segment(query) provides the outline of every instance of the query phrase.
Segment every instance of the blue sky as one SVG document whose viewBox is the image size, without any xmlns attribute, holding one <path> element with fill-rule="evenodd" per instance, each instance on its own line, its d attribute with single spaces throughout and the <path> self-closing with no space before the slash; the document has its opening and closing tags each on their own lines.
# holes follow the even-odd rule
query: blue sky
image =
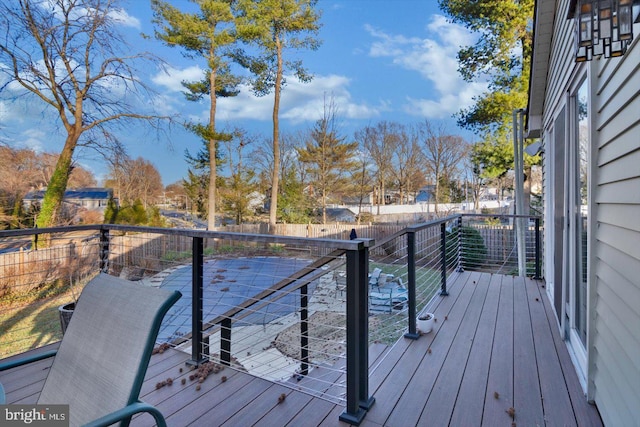
<svg viewBox="0 0 640 427">
<path fill-rule="evenodd" d="M 472 98 L 486 90 L 485 83 L 464 83 L 457 73 L 456 53 L 460 46 L 472 43 L 474 39 L 464 28 L 447 22 L 435 0 L 319 0 L 318 7 L 322 12 L 320 38 L 323 42 L 318 51 L 294 52 L 295 57 L 301 59 L 314 78 L 310 83 L 303 84 L 290 77 L 283 92 L 280 112 L 282 133 L 311 127 L 321 116 L 324 96 L 333 96 L 344 136 L 351 139 L 355 130 L 384 120 L 410 124 L 426 119 L 445 123 L 449 132 L 461 135 L 473 143 L 473 135 L 457 127 L 452 114 L 472 104 Z M 205 66 L 204 61 L 183 58 L 180 50 L 163 46 L 159 41 L 140 39 L 139 33 L 153 34 L 149 1 L 131 0 L 120 13 L 123 32 L 133 47 L 155 53 L 166 61 L 166 68 L 146 67 L 139 77 L 156 90 L 154 102 L 163 113 L 179 114 L 182 119 L 203 119 L 208 115 L 207 105 L 185 101 L 179 81 L 200 79 Z M 184 159 L 185 148 L 195 153 L 201 146 L 199 139 L 176 126 L 169 134 L 158 139 L 155 133 L 137 129 L 123 131 L 118 135 L 132 158 L 143 157 L 154 164 L 162 176 L 164 186 L 186 177 L 188 165 Z M 20 105 L 25 101 L 12 102 L 6 93 L 0 95 L 0 138 L 14 147 L 30 147 L 38 150 L 59 151 L 64 140 L 63 133 L 40 104 Z M 273 95 L 257 98 L 245 87 L 241 87 L 241 95 L 218 102 L 218 127 L 243 127 L 253 134 L 268 137 L 271 132 L 271 114 Z M 100 182 L 106 171 L 104 163 L 92 152 L 80 152 L 76 161 L 93 171 Z M 193 7 L 185 0 L 173 0 L 173 4 L 180 8 Z"/>
</svg>

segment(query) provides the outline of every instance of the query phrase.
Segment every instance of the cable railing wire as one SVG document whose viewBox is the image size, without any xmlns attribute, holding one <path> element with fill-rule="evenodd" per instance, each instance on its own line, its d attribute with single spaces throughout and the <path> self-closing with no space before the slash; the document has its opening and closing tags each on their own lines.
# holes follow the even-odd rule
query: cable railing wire
<svg viewBox="0 0 640 427">
<path fill-rule="evenodd" d="M 202 232 L 203 295 L 200 301 L 203 307 L 202 340 L 193 339 L 190 289 L 193 272 L 193 236 L 172 231 L 147 230 L 133 231 L 116 229 L 110 231 L 108 240 L 94 230 L 80 230 L 76 237 L 64 232 L 40 237 L 38 251 L 23 249 L 11 259 L 3 254 L 3 281 L 10 284 L 15 292 L 41 286 L 44 282 L 56 282 L 56 289 L 83 281 L 99 271 L 121 276 L 147 286 L 182 287 L 185 305 L 174 307 L 165 317 L 163 340 L 178 350 L 191 352 L 199 347 L 208 361 L 224 364 L 227 349 L 233 358 L 232 368 L 247 371 L 344 405 L 347 394 L 345 376 L 348 362 L 346 354 L 347 320 L 346 312 L 348 288 L 345 254 L 331 255 L 335 249 L 311 245 L 303 240 L 293 241 L 227 234 L 222 238 L 211 238 Z M 413 228 L 415 247 L 409 248 L 407 229 L 393 233 L 372 246 L 369 251 L 369 282 L 367 286 L 369 346 L 380 345 L 389 348 L 404 336 L 412 320 L 408 302 L 410 252 L 414 263 L 416 314 L 428 309 L 432 302 L 462 270 L 476 270 L 513 274 L 517 264 L 514 260 L 515 235 L 512 224 L 507 220 L 474 216 L 454 216 Z M 539 228 L 530 226 L 526 233 L 527 275 L 533 262 L 537 263 Z M 17 349 L 22 339 L 3 334 L 3 340 Z M 65 277 L 60 272 L 79 267 L 82 277 Z M 17 326 L 18 333 L 25 335 L 28 327 Z M 283 285 L 267 294 L 263 294 L 277 283 Z M 282 268 L 289 263 L 289 268 L 280 270 L 272 266 L 274 262 Z M 230 333 L 230 343 L 225 347 L 226 333 Z M 299 276 L 295 273 L 306 269 L 310 270 Z M 54 341 L 62 335 L 52 333 Z"/>
</svg>

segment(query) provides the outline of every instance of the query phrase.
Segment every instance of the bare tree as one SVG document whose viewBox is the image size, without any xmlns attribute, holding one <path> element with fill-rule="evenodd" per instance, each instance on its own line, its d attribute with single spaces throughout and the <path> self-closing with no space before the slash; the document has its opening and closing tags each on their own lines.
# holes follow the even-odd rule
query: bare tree
<svg viewBox="0 0 640 427">
<path fill-rule="evenodd" d="M 444 125 L 437 126 L 426 120 L 418 125 L 418 130 L 422 144 L 428 173 L 433 180 L 434 184 L 435 212 L 438 213 L 438 203 L 441 198 L 441 185 L 443 181 L 447 182 L 453 178 L 462 161 L 468 153 L 468 144 L 462 137 L 448 134 Z"/>
<path fill-rule="evenodd" d="M 465 192 L 465 196 L 471 194 L 473 201 L 475 211 L 479 210 L 479 202 L 482 189 L 485 184 L 485 180 L 482 174 L 482 169 L 481 164 L 477 162 L 472 149 L 470 149 L 470 153 L 464 161 L 465 173 L 465 181 L 468 183 L 469 187 Z"/>
<path fill-rule="evenodd" d="M 407 201 L 409 194 L 416 193 L 419 188 L 425 184 L 425 159 L 419 144 L 419 138 L 416 132 L 412 132 L 404 126 L 398 126 L 397 142 L 394 153 L 394 158 L 393 167 L 390 171 L 399 192 L 399 200 L 401 204 Z"/>
<path fill-rule="evenodd" d="M 374 190 L 374 202 L 379 206 L 385 204 L 386 188 L 388 183 L 392 180 L 393 174 L 393 159 L 398 143 L 399 123 L 380 122 L 374 127 L 368 126 L 363 129 L 356 132 L 355 137 L 357 141 L 361 144 L 364 150 L 370 157 L 375 166 L 375 172 L 374 179 L 375 183 Z"/>
<path fill-rule="evenodd" d="M 38 164 L 33 172 L 37 173 L 40 178 L 41 186 L 47 186 L 50 181 L 56 166 L 58 159 L 58 154 L 50 153 L 42 153 L 37 155 Z M 97 181 L 91 172 L 83 168 L 78 162 L 74 161 L 71 167 L 71 171 L 68 182 L 67 187 L 72 188 L 93 187 L 97 185 Z"/>
<path fill-rule="evenodd" d="M 186 210 L 187 204 L 187 196 L 182 181 L 179 181 L 174 183 L 167 185 L 164 190 L 164 196 L 165 200 L 170 202 L 170 203 L 179 207 L 184 207 Z"/>
<path fill-rule="evenodd" d="M 356 161 L 357 167 L 351 173 L 352 186 L 351 187 L 357 196 L 358 202 L 358 208 L 357 223 L 360 224 L 363 216 L 362 208 L 364 203 L 364 196 L 372 191 L 372 181 L 371 170 L 373 166 L 367 153 L 360 150 L 356 156 Z"/>
<path fill-rule="evenodd" d="M 149 54 L 130 54 L 131 49 L 116 29 L 124 12 L 117 0 L 14 0 L 0 3 L 0 64 L 0 73 L 6 77 L 0 91 L 4 91 L 16 84 L 22 89 L 16 96 L 29 95 L 53 111 L 66 133 L 66 138 L 47 188 L 37 224 L 41 228 L 55 224 L 72 168 L 74 153 L 79 146 L 93 147 L 100 152 L 119 152 L 122 148 L 114 134 L 114 126 L 141 120 L 158 124 L 159 115 L 140 113 L 141 103 L 135 103 L 146 92 L 146 86 L 138 79 L 134 65 L 140 60 L 152 60 Z"/>
<path fill-rule="evenodd" d="M 277 186 L 281 196 L 288 191 L 287 187 L 290 183 L 292 176 L 296 183 L 306 183 L 308 180 L 307 171 L 299 160 L 296 148 L 301 146 L 306 137 L 303 131 L 299 131 L 294 133 L 284 133 L 280 135 L 281 141 L 278 145 L 279 155 L 278 181 L 282 184 Z M 251 153 L 250 158 L 256 169 L 259 175 L 263 177 L 263 189 L 267 192 L 272 192 L 274 188 L 272 180 L 274 175 L 273 171 L 275 163 L 273 153 L 273 146 L 271 140 L 265 138 L 258 143 L 256 148 Z M 281 200 L 278 209 L 281 214 L 281 208 L 288 209 L 287 200 Z"/>
<path fill-rule="evenodd" d="M 140 157 L 134 160 L 127 157 L 120 157 L 110 165 L 110 172 L 105 184 L 114 188 L 121 203 L 131 205 L 137 200 L 141 201 L 145 209 L 151 204 L 155 204 L 158 201 L 164 190 L 159 172 L 152 163 Z"/>
<path fill-rule="evenodd" d="M 17 149 L 6 146 L 0 146 L 0 191 L 5 197 L 0 202 L 13 211 L 16 203 L 22 203 L 22 199 L 29 191 L 38 190 L 47 186 L 59 155 L 48 153 L 38 153 L 29 149 Z M 76 188 L 96 186 L 96 180 L 92 173 L 77 164 L 72 164 L 69 185 Z"/>
</svg>

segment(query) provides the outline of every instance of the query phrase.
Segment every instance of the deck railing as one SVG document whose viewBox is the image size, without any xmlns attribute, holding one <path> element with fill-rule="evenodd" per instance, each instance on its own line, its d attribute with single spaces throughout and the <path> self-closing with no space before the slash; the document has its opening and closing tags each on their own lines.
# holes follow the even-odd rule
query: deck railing
<svg viewBox="0 0 640 427">
<path fill-rule="evenodd" d="M 358 425 L 374 401 L 368 390 L 369 350 L 372 345 L 389 346 L 402 337 L 417 339 L 416 316 L 427 309 L 434 294 L 447 295 L 447 281 L 464 268 L 517 274 L 513 217 L 456 215 L 403 229 L 376 242 L 370 239 L 342 240 L 109 225 L 97 225 L 24 230 L 0 231 L 0 313 L 2 358 L 59 339 L 57 307 L 78 297 L 83 284 L 100 271 L 138 281 L 142 284 L 180 289 L 184 296 L 165 319 L 160 335 L 164 341 L 191 353 L 191 365 L 213 362 L 245 370 L 346 405 L 341 420 Z M 540 222 L 533 217 L 526 236 L 528 274 L 540 277 Z"/>
</svg>

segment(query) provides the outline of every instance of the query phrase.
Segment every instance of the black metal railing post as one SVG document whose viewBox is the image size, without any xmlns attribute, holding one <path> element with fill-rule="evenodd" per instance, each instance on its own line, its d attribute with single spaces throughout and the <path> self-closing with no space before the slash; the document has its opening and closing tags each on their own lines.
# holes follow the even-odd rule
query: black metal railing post
<svg viewBox="0 0 640 427">
<path fill-rule="evenodd" d="M 458 216 L 457 221 L 457 263 L 456 272 L 463 272 L 464 270 L 462 265 L 463 253 L 463 239 L 464 235 L 462 227 L 462 216 Z"/>
<path fill-rule="evenodd" d="M 308 313 L 308 285 L 306 284 L 300 288 L 301 298 L 300 302 L 301 304 L 301 322 L 300 326 L 301 330 L 301 366 L 300 375 L 308 375 L 309 369 L 309 352 Z"/>
<path fill-rule="evenodd" d="M 538 280 L 542 278 L 541 273 L 541 261 L 540 263 L 541 244 L 540 217 L 535 217 L 535 275 L 534 279 Z"/>
<path fill-rule="evenodd" d="M 108 229 L 101 229 L 100 232 L 99 242 L 100 246 L 100 253 L 99 251 L 100 259 L 100 271 L 104 273 L 108 273 L 109 267 L 110 238 L 109 231 Z"/>
<path fill-rule="evenodd" d="M 369 248 L 368 243 L 363 243 L 362 249 L 358 251 L 357 266 L 357 276 L 359 279 L 359 293 L 360 303 L 357 317 L 358 317 L 359 326 L 358 331 L 360 339 L 359 354 L 359 364 L 361 368 L 359 374 L 360 385 L 359 390 L 359 406 L 363 409 L 367 411 L 372 407 L 376 399 L 369 395 L 369 350 L 369 288 L 369 282 L 368 278 L 369 268 Z"/>
<path fill-rule="evenodd" d="M 358 250 L 347 250 L 346 255 L 347 262 L 346 269 L 347 274 L 346 335 L 347 342 L 346 369 L 346 379 L 347 383 L 345 412 L 338 416 L 340 420 L 353 425 L 360 425 L 367 411 L 376 400 L 368 395 L 368 264 L 368 248 L 363 241 Z"/>
<path fill-rule="evenodd" d="M 416 275 L 415 256 L 416 252 L 415 241 L 416 241 L 415 234 L 416 233 L 415 229 L 407 228 L 407 267 L 408 289 L 408 310 L 407 314 L 408 320 L 408 333 L 404 334 L 405 338 L 418 339 L 420 335 L 417 333 L 416 322 L 417 311 L 416 294 Z"/>
<path fill-rule="evenodd" d="M 203 266 L 204 262 L 203 257 L 203 237 L 193 237 L 192 250 L 192 357 L 188 364 L 197 366 L 205 361 L 203 343 Z"/>
<path fill-rule="evenodd" d="M 220 361 L 222 365 L 231 366 L 231 333 L 232 323 L 231 318 L 226 318 L 221 321 L 221 327 L 220 332 L 221 336 L 220 347 Z"/>
<path fill-rule="evenodd" d="M 446 223 L 444 222 L 440 224 L 441 232 L 441 289 L 440 296 L 448 296 L 447 287 L 447 275 L 446 268 L 447 270 L 446 255 Z"/>
</svg>

